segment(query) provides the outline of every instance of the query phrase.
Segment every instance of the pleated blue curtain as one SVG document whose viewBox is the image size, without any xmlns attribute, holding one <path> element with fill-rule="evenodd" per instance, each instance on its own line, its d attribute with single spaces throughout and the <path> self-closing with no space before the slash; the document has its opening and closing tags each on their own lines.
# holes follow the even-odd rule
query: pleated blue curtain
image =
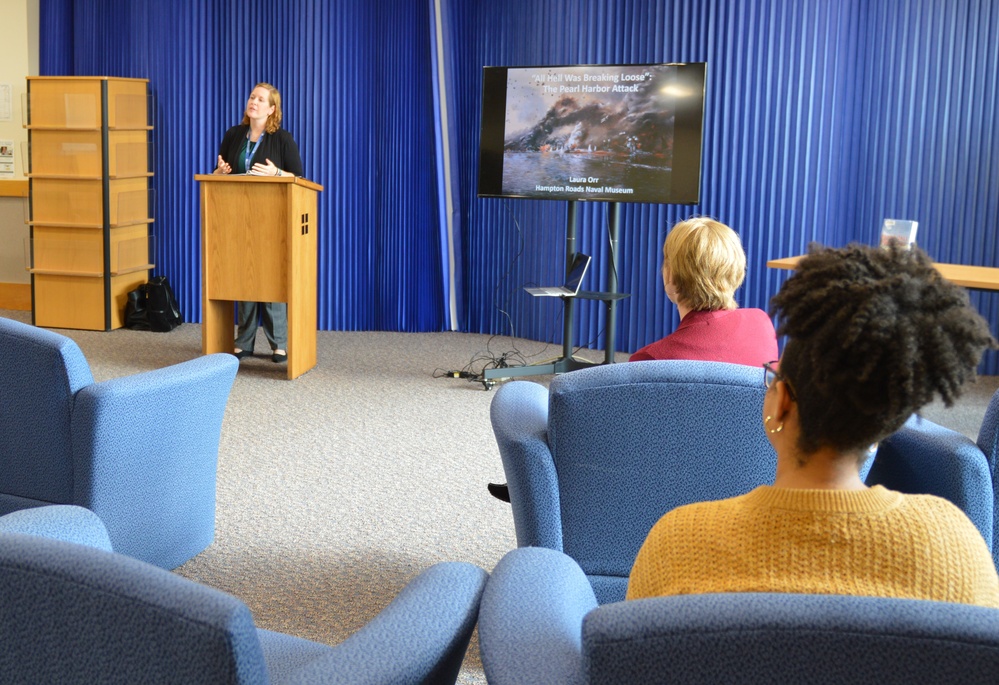
<svg viewBox="0 0 999 685">
<path fill-rule="evenodd" d="M 523 285 L 560 283 L 565 265 L 566 202 L 480 199 L 476 195 L 482 66 L 695 61 L 708 62 L 701 201 L 693 206 L 622 205 L 620 243 L 609 245 L 607 204 L 582 203 L 576 247 L 595 257 L 584 288 L 599 291 L 613 262 L 625 299 L 618 310 L 617 349 L 630 352 L 678 325 L 659 280 L 660 242 L 671 224 L 694 213 L 715 216 L 740 232 L 749 259 L 747 281 L 736 297 L 742 306 L 765 307 L 788 273 L 765 268 L 768 259 L 802 253 L 811 240 L 832 245 L 875 241 L 884 217 L 919 220 L 919 241 L 937 261 L 999 266 L 999 133 L 996 129 L 999 86 L 999 13 L 993 0 L 510 0 L 270 1 L 184 0 L 168 3 L 135 3 L 124 0 L 41 0 L 42 72 L 148 77 L 154 97 L 155 208 L 158 270 L 177 284 L 188 319 L 200 318 L 197 172 L 209 171 L 223 130 L 240 119 L 247 92 L 258 79 L 275 83 L 285 96 L 286 124 L 301 146 L 308 176 L 326 187 L 320 198 L 319 320 L 321 329 L 457 330 L 526 337 L 539 342 L 530 355 L 551 357 L 562 338 L 561 304 L 524 295 Z M 573 336 L 579 344 L 601 347 L 607 323 L 602 303 L 580 302 Z M 999 317 L 996 293 L 973 292 L 972 300 L 994 325 Z M 989 354 L 981 371 L 999 373 L 996 354 Z"/>
<path fill-rule="evenodd" d="M 153 97 L 154 209 L 157 271 L 171 278 L 187 320 L 200 321 L 201 296 L 198 187 L 192 176 L 211 171 L 224 130 L 240 121 L 248 93 L 259 80 L 272 83 L 283 93 L 284 126 L 293 134 L 302 152 L 307 177 L 325 186 L 319 197 L 318 321 L 320 329 L 423 331 L 443 330 L 446 319 L 436 165 L 430 7 L 428 3 L 399 0 L 362 3 L 309 0 L 270 3 L 262 0 L 180 0 L 168 3 L 135 3 L 127 0 L 41 0 L 41 69 L 43 74 L 102 75 L 149 78 Z"/>
<path fill-rule="evenodd" d="M 742 235 L 749 259 L 749 277 L 738 298 L 744 306 L 764 306 L 782 277 L 765 269 L 767 258 L 801 253 L 808 241 L 841 242 L 852 221 L 852 204 L 844 205 L 840 186 L 853 176 L 842 167 L 853 159 L 841 151 L 855 114 L 848 106 L 857 62 L 858 2 L 665 2 L 652 0 L 572 2 L 567 0 L 479 3 L 461 14 L 463 34 L 475 37 L 456 60 L 461 66 L 460 81 L 470 93 L 481 89 L 481 66 L 598 63 L 708 62 L 701 202 L 695 206 L 621 205 L 621 238 L 615 254 L 610 251 L 606 203 L 583 203 L 577 248 L 594 256 L 593 268 L 584 287 L 596 290 L 606 286 L 606 273 L 615 262 L 621 290 L 632 295 L 620 304 L 617 335 L 620 350 L 632 350 L 673 330 L 677 315 L 663 293 L 659 272 L 661 243 L 667 228 L 678 220 L 694 214 L 708 214 L 732 225 Z M 559 283 L 564 263 L 565 203 L 475 198 L 476 155 L 462 157 L 468 260 L 468 328 L 480 332 L 506 332 L 559 343 L 558 303 L 538 303 L 520 290 L 528 282 Z M 602 303 L 579 302 L 575 339 L 601 344 L 607 321 Z M 478 132 L 477 115 L 461 116 L 463 148 L 476 149 Z M 465 105 L 480 112 L 478 100 L 465 99 Z"/>
<path fill-rule="evenodd" d="M 999 223 L 999 132 L 996 124 L 999 29 L 996 4 L 990 0 L 809 0 L 588 0 L 512 0 L 502 3 L 448 1 L 454 8 L 456 31 L 469 38 L 455 48 L 456 78 L 466 90 L 455 119 L 462 145 L 461 167 L 468 329 L 560 342 L 559 312 L 524 295 L 520 286 L 533 281 L 558 283 L 564 266 L 565 202 L 476 198 L 478 124 L 482 66 L 703 61 L 708 63 L 701 199 L 695 206 L 622 205 L 621 239 L 616 256 L 621 291 L 632 293 L 619 309 L 617 349 L 631 351 L 672 331 L 679 321 L 664 295 L 658 273 L 663 235 L 675 221 L 696 214 L 715 216 L 740 232 L 748 257 L 748 278 L 736 297 L 741 305 L 764 308 L 789 273 L 765 268 L 768 259 L 803 253 L 811 241 L 837 246 L 852 241 L 875 243 L 884 217 L 920 220 L 920 242 L 937 261 L 999 266 L 996 230 Z M 594 202 L 582 211 L 578 248 L 596 257 L 585 288 L 599 289 L 609 254 L 606 205 Z M 603 306 L 584 302 L 577 316 L 575 339 L 585 341 L 604 335 Z M 972 300 L 996 328 L 996 293 L 972 292 Z M 995 374 L 998 358 L 990 352 L 980 370 Z"/>
<path fill-rule="evenodd" d="M 73 14 L 74 0 L 43 0 L 39 7 L 39 34 L 44 48 L 39 51 L 39 67 L 41 75 L 74 74 L 73 62 L 74 48 Z"/>
<path fill-rule="evenodd" d="M 941 3 L 930 0 L 907 2 L 878 2 L 869 9 L 867 20 L 870 24 L 858 101 L 864 126 L 858 133 L 862 160 L 857 177 L 859 241 L 872 242 L 884 217 L 917 219 L 920 223 L 916 241 L 938 262 L 999 267 L 999 4 L 990 0 L 957 0 Z M 988 318 L 994 335 L 999 327 L 999 292 L 971 290 L 970 297 L 977 309 Z M 987 353 L 980 373 L 999 374 L 999 354 Z"/>
</svg>

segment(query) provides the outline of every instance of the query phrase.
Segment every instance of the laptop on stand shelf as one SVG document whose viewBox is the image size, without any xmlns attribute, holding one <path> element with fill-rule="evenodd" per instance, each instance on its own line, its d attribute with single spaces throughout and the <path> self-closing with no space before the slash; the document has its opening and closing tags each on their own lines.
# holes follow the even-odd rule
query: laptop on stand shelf
<svg viewBox="0 0 999 685">
<path fill-rule="evenodd" d="M 537 297 L 573 297 L 578 294 L 582 282 L 591 260 L 590 256 L 577 252 L 574 257 L 565 281 L 563 285 L 559 286 L 531 287 L 525 287 L 524 290 L 531 295 Z"/>
</svg>

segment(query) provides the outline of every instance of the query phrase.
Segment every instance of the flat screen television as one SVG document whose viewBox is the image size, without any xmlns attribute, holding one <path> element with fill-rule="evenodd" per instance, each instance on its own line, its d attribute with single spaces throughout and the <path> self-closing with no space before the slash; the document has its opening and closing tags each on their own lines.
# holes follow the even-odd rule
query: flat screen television
<svg viewBox="0 0 999 685">
<path fill-rule="evenodd" d="M 518 67 L 484 67 L 478 196 L 495 197 L 649 203 L 696 204 L 699 200 L 706 63 L 675 63 L 639 65 L 590 65 Z"/>
</svg>

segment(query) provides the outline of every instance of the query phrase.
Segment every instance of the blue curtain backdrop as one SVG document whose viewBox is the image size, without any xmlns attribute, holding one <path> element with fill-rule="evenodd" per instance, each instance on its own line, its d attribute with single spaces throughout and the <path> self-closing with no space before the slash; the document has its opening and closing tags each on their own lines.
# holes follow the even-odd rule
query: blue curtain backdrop
<svg viewBox="0 0 999 685">
<path fill-rule="evenodd" d="M 632 294 L 618 309 L 617 349 L 630 351 L 673 330 L 677 317 L 663 294 L 658 272 L 661 241 L 671 223 L 693 214 L 713 215 L 741 232 L 750 267 L 739 304 L 764 308 L 788 274 L 764 267 L 768 259 L 802 253 L 808 243 L 875 242 L 885 216 L 920 221 L 919 242 L 936 260 L 999 267 L 999 130 L 999 10 L 993 0 L 510 0 L 381 0 L 374 4 L 329 0 L 189 0 L 151 4 L 117 0 L 41 0 L 41 73 L 149 77 L 155 110 L 156 231 L 159 242 L 158 269 L 177 283 L 188 320 L 200 319 L 197 188 L 192 174 L 209 170 L 223 130 L 239 119 L 248 91 L 258 79 L 276 83 L 286 98 L 286 126 L 300 142 L 308 176 L 322 184 L 318 322 L 323 329 L 441 330 L 447 328 L 561 342 L 560 304 L 528 298 L 521 289 L 526 283 L 560 283 L 564 266 L 565 202 L 476 198 L 482 66 L 687 61 L 708 62 L 701 202 L 695 206 L 622 205 L 617 267 L 621 290 Z M 600 290 L 611 255 L 605 203 L 582 203 L 577 247 L 595 258 L 584 289 Z M 580 303 L 574 334 L 577 343 L 602 346 L 605 318 L 602 304 Z M 972 299 L 996 330 L 998 294 L 973 292 Z M 999 373 L 996 355 L 988 355 L 983 372 Z M 552 355 L 541 343 L 530 354 Z M 451 206 L 444 201 L 447 186 L 454 189 Z M 448 317 L 453 300 L 458 321 Z"/>
<path fill-rule="evenodd" d="M 153 99 L 154 203 L 157 272 L 167 275 L 176 288 L 187 320 L 200 321 L 199 199 L 194 174 L 211 172 L 223 131 L 240 121 L 248 94 L 259 80 L 275 84 L 283 94 L 284 128 L 293 134 L 302 152 L 307 177 L 325 187 L 319 198 L 318 320 L 320 329 L 422 331 L 443 330 L 447 325 L 437 197 L 434 106 L 431 78 L 430 4 L 408 0 L 381 0 L 377 2 L 178 0 L 167 3 L 138 3 L 128 0 L 43 0 L 41 4 L 41 71 L 43 75 L 100 75 L 148 78 Z"/>
<path fill-rule="evenodd" d="M 566 203 L 476 198 L 480 66 L 704 61 L 708 63 L 701 201 L 695 206 L 624 205 L 618 259 L 621 290 L 632 294 L 621 304 L 617 335 L 618 349 L 631 351 L 671 331 L 679 320 L 662 292 L 658 268 L 663 235 L 676 220 L 695 214 L 712 215 L 740 232 L 748 255 L 748 278 L 738 296 L 741 305 L 764 308 L 789 273 L 765 268 L 768 259 L 803 253 L 811 240 L 837 247 L 851 241 L 875 243 L 886 216 L 920 221 L 919 243 L 938 261 L 999 267 L 996 230 L 999 225 L 999 139 L 996 112 L 999 101 L 999 5 L 992 0 L 662 0 L 509 0 L 499 3 L 446 0 L 457 34 L 468 37 L 453 50 L 456 80 L 465 86 L 454 125 L 460 138 L 468 331 L 514 332 L 536 340 L 559 340 L 558 312 L 524 296 L 519 287 L 526 281 L 558 282 L 564 262 L 561 250 Z M 595 256 L 595 269 L 584 286 L 594 290 L 609 255 L 605 205 L 596 202 L 583 213 L 579 249 Z M 581 302 L 575 340 L 598 340 L 605 324 L 602 305 Z M 972 300 L 996 330 L 998 294 L 972 291 Z M 989 353 L 981 371 L 998 373 L 997 355 Z"/>
</svg>

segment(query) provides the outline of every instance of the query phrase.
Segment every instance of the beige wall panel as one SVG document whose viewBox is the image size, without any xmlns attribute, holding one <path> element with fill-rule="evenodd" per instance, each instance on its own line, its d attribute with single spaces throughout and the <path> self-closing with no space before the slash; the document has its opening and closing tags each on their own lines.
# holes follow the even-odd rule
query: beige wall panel
<svg viewBox="0 0 999 685">
<path fill-rule="evenodd" d="M 29 229 L 25 222 L 27 209 L 27 197 L 14 197 L 0 196 L 0 283 L 24 284 L 30 282 L 30 277 L 26 270 L 25 251 L 25 242 L 29 234 Z"/>
</svg>

